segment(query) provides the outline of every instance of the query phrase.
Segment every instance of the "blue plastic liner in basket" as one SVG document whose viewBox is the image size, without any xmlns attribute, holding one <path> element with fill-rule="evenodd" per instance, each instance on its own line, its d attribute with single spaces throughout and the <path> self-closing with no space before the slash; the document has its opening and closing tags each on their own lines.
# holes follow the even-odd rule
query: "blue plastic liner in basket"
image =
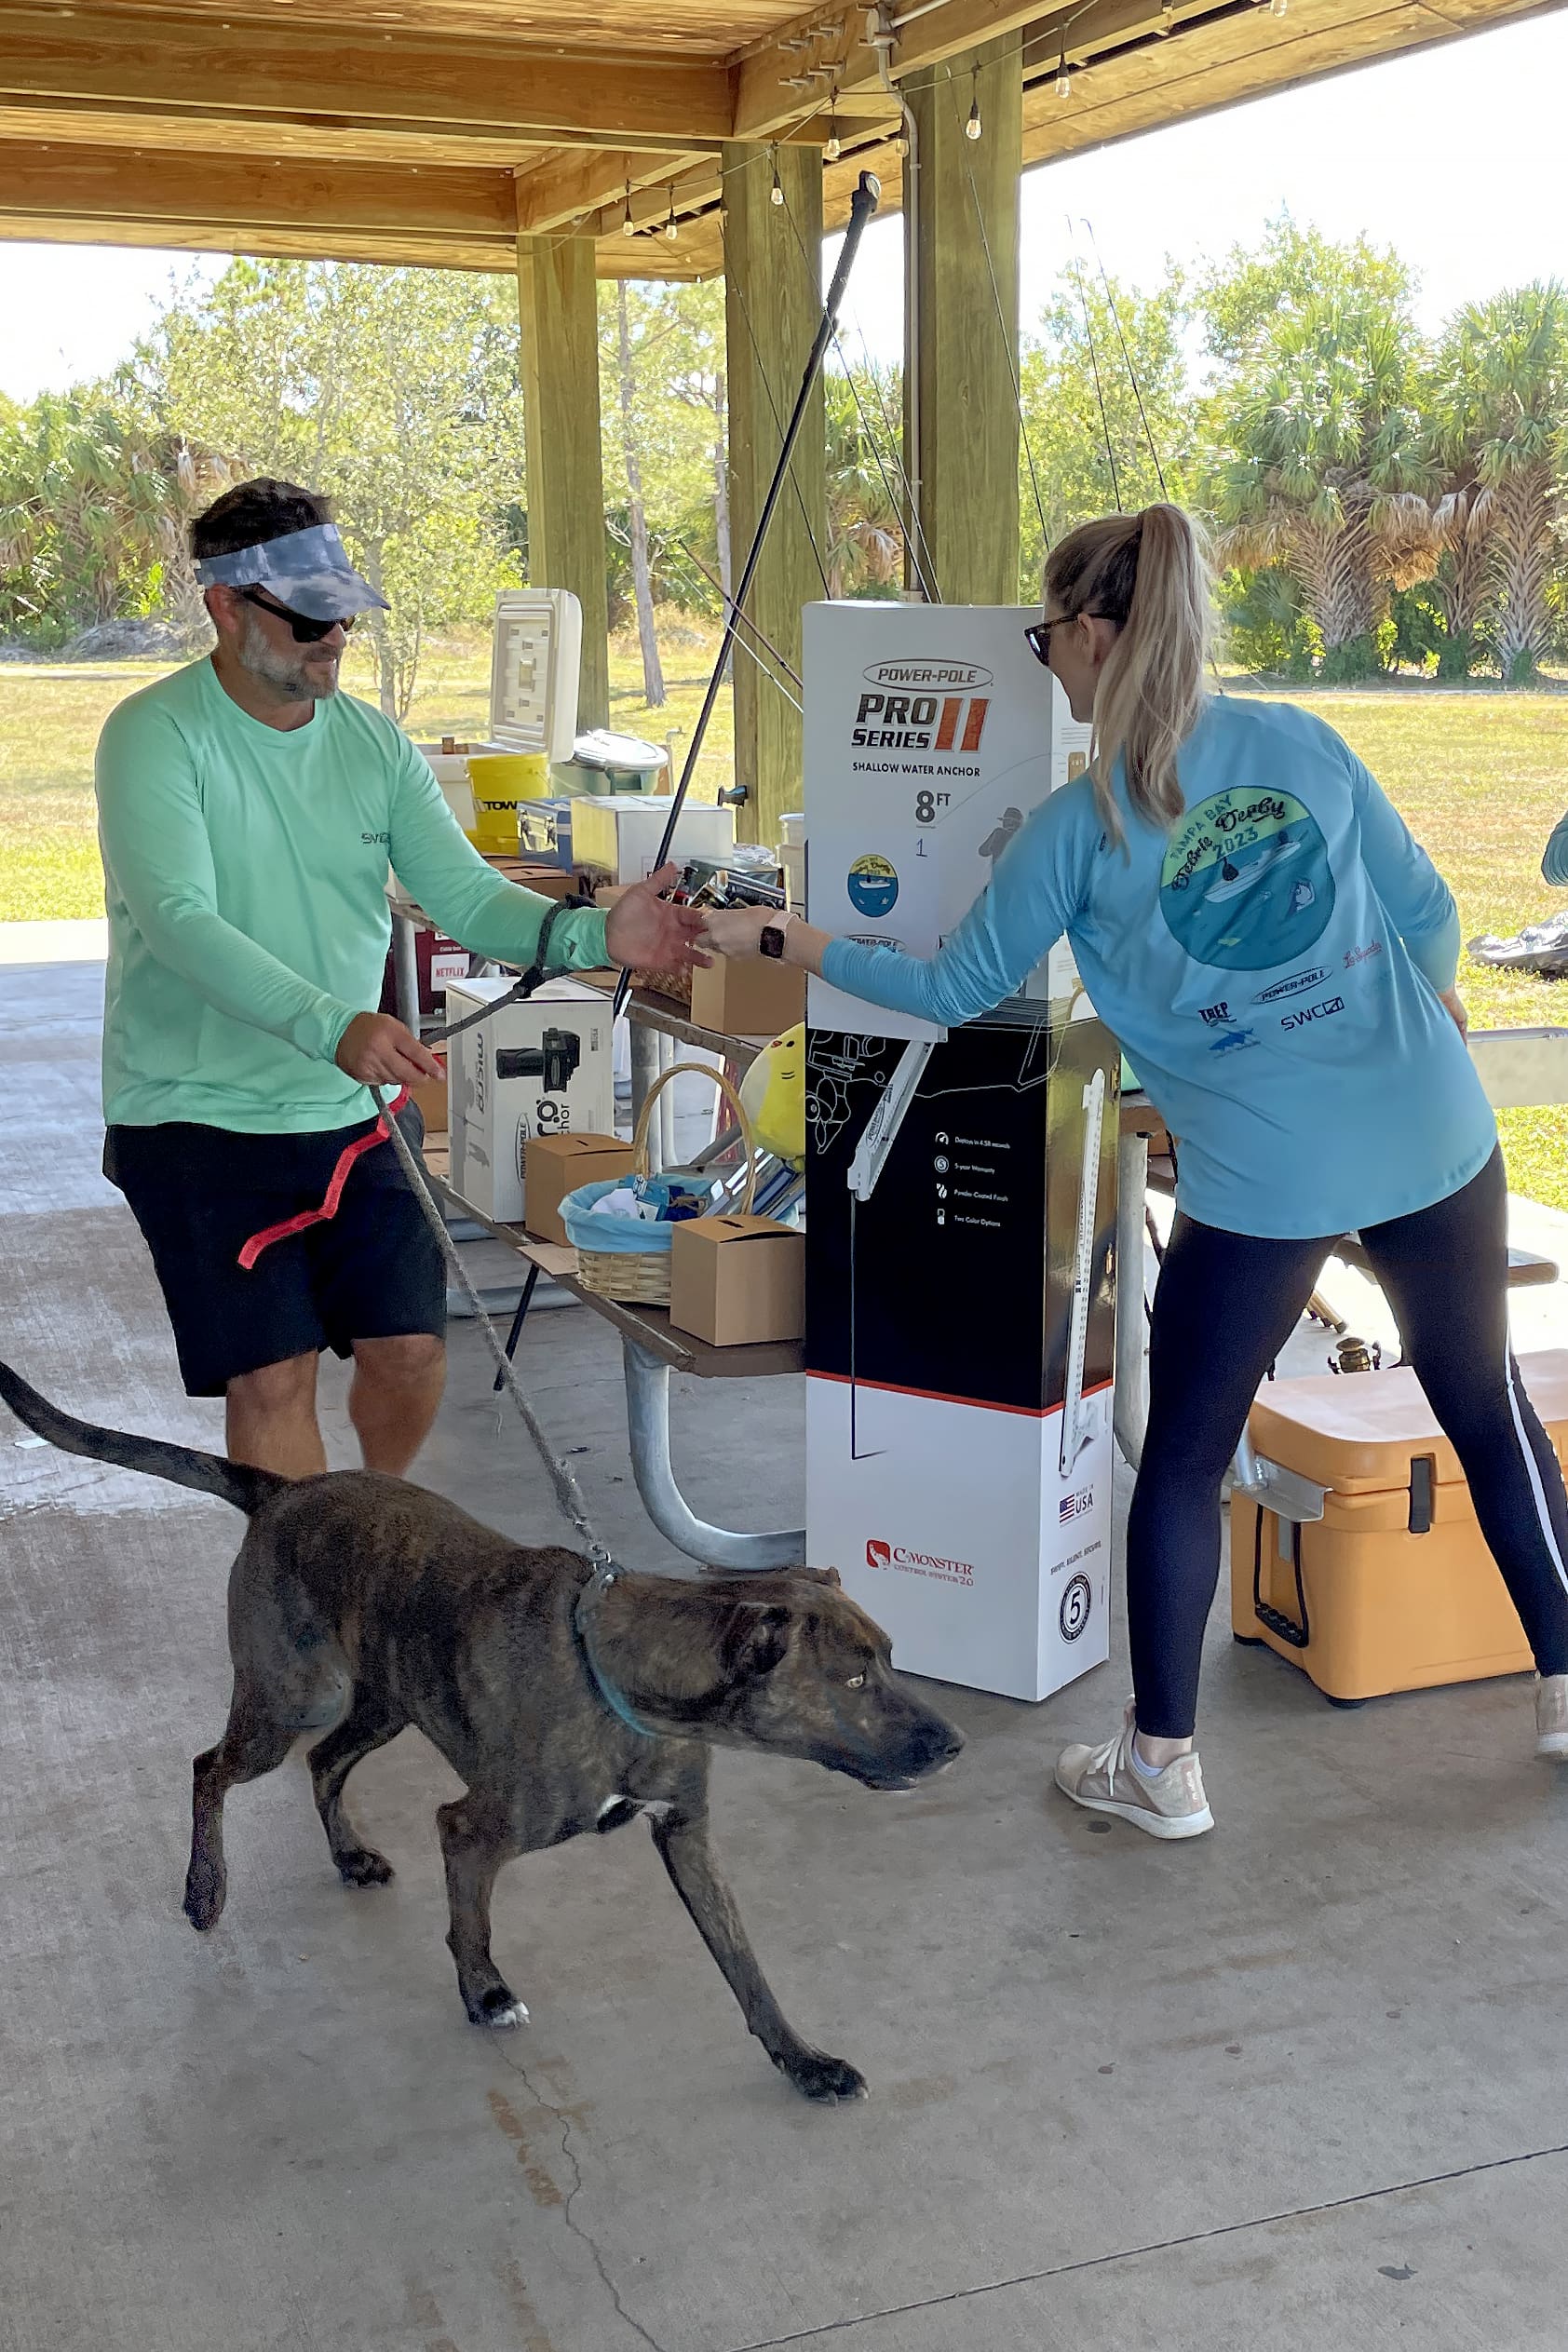
<svg viewBox="0 0 1568 2352">
<path fill-rule="evenodd" d="M 669 1254 L 675 1223 L 615 1216 L 600 1216 L 593 1213 L 594 1203 L 627 1183 L 625 1175 L 587 1184 L 563 1196 L 559 1206 L 561 1221 L 572 1245 L 580 1250 L 631 1255 Z"/>
</svg>

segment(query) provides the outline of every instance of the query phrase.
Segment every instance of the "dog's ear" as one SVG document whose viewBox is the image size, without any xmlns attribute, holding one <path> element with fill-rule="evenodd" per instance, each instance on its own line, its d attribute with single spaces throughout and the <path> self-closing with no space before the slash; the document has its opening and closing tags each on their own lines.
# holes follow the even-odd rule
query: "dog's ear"
<svg viewBox="0 0 1568 2352">
<path fill-rule="evenodd" d="M 818 1568 L 807 1565 L 803 1567 L 797 1572 L 816 1583 L 824 1585 L 836 1589 L 842 1589 L 841 1578 L 837 1570 L 833 1567 Z"/>
<path fill-rule="evenodd" d="M 720 1638 L 720 1657 L 726 1678 L 735 1681 L 760 1679 L 774 1670 L 785 1656 L 790 1639 L 791 1611 L 785 1603 L 739 1603 L 729 1613 Z"/>
</svg>

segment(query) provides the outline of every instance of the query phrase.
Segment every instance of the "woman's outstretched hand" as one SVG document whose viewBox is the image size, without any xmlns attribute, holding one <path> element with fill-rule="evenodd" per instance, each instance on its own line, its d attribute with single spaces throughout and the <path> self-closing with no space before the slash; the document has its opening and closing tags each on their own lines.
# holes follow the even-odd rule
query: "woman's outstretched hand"
<svg viewBox="0 0 1568 2352">
<path fill-rule="evenodd" d="M 777 925 L 783 919 L 777 909 L 748 907 L 707 912 L 701 936 L 703 944 L 729 960 L 759 955 L 761 934 L 770 924 Z"/>
</svg>

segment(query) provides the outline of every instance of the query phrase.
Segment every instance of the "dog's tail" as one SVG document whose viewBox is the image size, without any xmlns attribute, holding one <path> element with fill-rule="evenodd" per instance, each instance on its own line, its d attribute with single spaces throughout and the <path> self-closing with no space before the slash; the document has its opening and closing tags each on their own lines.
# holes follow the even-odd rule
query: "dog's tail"
<svg viewBox="0 0 1568 2352">
<path fill-rule="evenodd" d="M 217 1496 L 250 1516 L 272 1495 L 292 1481 L 273 1471 L 230 1462 L 210 1454 L 157 1440 L 118 1432 L 76 1420 L 59 1410 L 4 1362 L 0 1360 L 0 1396 L 26 1426 L 62 1451 L 157 1477 Z"/>
</svg>

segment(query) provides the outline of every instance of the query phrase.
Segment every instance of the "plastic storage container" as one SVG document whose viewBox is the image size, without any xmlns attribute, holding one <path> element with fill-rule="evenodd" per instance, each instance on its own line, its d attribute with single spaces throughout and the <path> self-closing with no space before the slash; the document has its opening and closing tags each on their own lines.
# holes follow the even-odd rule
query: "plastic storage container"
<svg viewBox="0 0 1568 2352">
<path fill-rule="evenodd" d="M 1399 1367 L 1368 1373 L 1281 1380 L 1266 1386 L 1252 1409 L 1249 1429 L 1267 1481 L 1270 1464 L 1291 1475 L 1267 1488 L 1262 1502 L 1237 1492 L 1230 1506 L 1233 1631 L 1239 1640 L 1265 1644 L 1303 1670 L 1331 1698 L 1346 1703 L 1399 1691 L 1528 1671 L 1534 1663 L 1513 1604 L 1478 1525 L 1467 1482 L 1413 1371 Z M 1568 1351 L 1552 1349 L 1521 1358 L 1521 1380 L 1561 1458 L 1568 1440 Z"/>
</svg>

